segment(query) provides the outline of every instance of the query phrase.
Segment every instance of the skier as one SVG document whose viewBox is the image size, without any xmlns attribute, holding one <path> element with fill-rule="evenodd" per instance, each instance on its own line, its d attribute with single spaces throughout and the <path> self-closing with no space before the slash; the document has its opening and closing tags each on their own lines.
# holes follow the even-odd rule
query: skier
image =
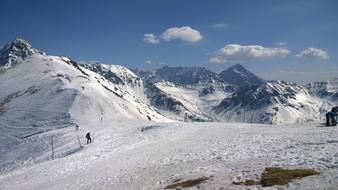
<svg viewBox="0 0 338 190">
<path fill-rule="evenodd" d="M 90 135 L 90 133 L 88 132 L 85 137 L 86 137 L 87 141 L 87 145 L 88 144 L 92 142 Z"/>
<path fill-rule="evenodd" d="M 330 123 L 330 119 L 331 121 L 332 126 L 336 126 L 337 122 L 338 106 L 336 106 L 332 108 L 331 111 L 325 114 L 326 118 L 326 126 L 331 126 Z"/>
<path fill-rule="evenodd" d="M 76 123 L 75 129 L 76 128 L 77 131 L 79 127 Z"/>
</svg>

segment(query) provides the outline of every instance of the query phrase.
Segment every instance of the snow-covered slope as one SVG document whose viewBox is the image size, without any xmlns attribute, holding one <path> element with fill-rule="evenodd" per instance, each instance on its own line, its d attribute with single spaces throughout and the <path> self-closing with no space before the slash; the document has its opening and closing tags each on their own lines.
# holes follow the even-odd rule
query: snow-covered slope
<svg viewBox="0 0 338 190">
<path fill-rule="evenodd" d="M 86 61 L 81 61 L 80 60 L 79 65 L 83 67 L 99 74 L 111 82 L 115 84 L 123 85 L 127 85 L 133 87 L 138 86 L 142 86 L 142 80 L 130 70 L 122 66 L 118 65 L 109 65 L 98 62 L 92 61 L 84 62 Z"/>
<path fill-rule="evenodd" d="M 146 103 L 149 104 L 149 102 L 145 94 L 144 83 L 142 79 L 133 72 L 127 68 L 119 65 L 109 65 L 94 61 L 81 61 L 80 60 L 79 65 L 100 75 L 101 78 L 109 81 L 117 86 L 122 89 L 129 92 L 130 93 L 135 97 L 136 97 Z"/>
<path fill-rule="evenodd" d="M 161 81 L 154 84 L 149 84 L 147 92 L 151 100 L 151 104 L 156 107 L 160 110 L 164 110 L 170 113 L 171 111 L 177 115 L 171 116 L 172 118 L 182 119 L 186 121 L 210 121 L 215 119 L 212 115 L 211 116 L 213 107 L 217 105 L 220 101 L 231 94 L 236 90 L 234 86 L 216 82 L 212 83 L 208 83 L 191 85 L 181 85 L 166 81 Z"/>
<path fill-rule="evenodd" d="M 46 151 L 46 147 L 49 143 L 50 134 L 54 133 L 56 143 L 62 138 L 66 138 L 62 141 L 68 142 L 67 134 L 59 134 L 57 129 L 67 127 L 73 129 L 76 123 L 80 126 L 85 125 L 93 127 L 100 126 L 102 121 L 137 120 L 146 120 L 166 122 L 171 121 L 162 115 L 154 108 L 136 97 L 130 92 L 107 80 L 100 75 L 79 66 L 76 62 L 71 60 L 66 57 L 50 56 L 37 53 L 22 59 L 15 60 L 16 65 L 5 65 L 6 70 L 0 74 L 0 133 L 4 134 L 0 140 L 0 149 L 1 155 L 0 170 L 12 169 L 13 163 L 23 163 L 30 159 L 37 158 Z M 30 148 L 25 147 L 28 143 Z"/>
<path fill-rule="evenodd" d="M 208 190 L 212 189 L 251 190 L 336 190 L 338 186 L 338 143 L 337 139 L 338 127 L 322 128 L 310 123 L 295 125 L 284 125 L 280 126 L 253 124 L 216 123 L 183 123 L 157 124 L 133 123 L 126 121 L 109 126 L 110 122 L 95 130 L 95 141 L 76 152 L 67 156 L 0 174 L 0 186 L 2 190 L 40 190 L 49 189 L 53 190 L 66 189 L 112 189 L 116 190 L 135 189 L 159 190 L 178 181 L 182 181 L 204 177 L 210 178 L 202 183 L 186 189 L 195 189 Z M 313 168 L 321 174 L 300 179 L 294 180 L 289 185 L 268 187 L 264 188 L 259 185 L 249 186 L 235 185 L 231 183 L 247 179 L 258 181 L 265 167 L 302 168 Z M 70 147 L 79 145 L 68 143 Z M 80 140 L 85 141 L 82 135 Z M 140 128 L 144 128 L 143 133 Z"/>
</svg>

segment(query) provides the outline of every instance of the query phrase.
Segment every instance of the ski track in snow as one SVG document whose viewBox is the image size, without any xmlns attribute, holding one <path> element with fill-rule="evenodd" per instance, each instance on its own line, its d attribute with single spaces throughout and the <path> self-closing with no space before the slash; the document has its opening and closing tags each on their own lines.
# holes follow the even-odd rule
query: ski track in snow
<svg viewBox="0 0 338 190">
<path fill-rule="evenodd" d="M 203 176 L 212 177 L 204 183 L 199 185 L 199 189 L 251 189 L 263 189 L 259 186 L 244 187 L 231 185 L 233 177 L 249 178 L 257 180 L 264 168 L 269 166 L 314 168 L 320 171 L 320 175 L 297 180 L 286 186 L 263 188 L 267 189 L 338 189 L 338 127 L 318 127 L 314 124 L 292 125 L 283 125 L 279 126 L 255 124 L 201 123 L 173 123 L 169 124 L 136 122 L 120 122 L 118 123 L 105 123 L 91 130 L 95 141 L 79 150 L 77 143 L 69 144 L 68 140 L 64 142 L 63 147 L 70 146 L 73 150 L 67 155 L 63 155 L 54 160 L 45 161 L 0 174 L 0 189 L 131 189 L 162 189 L 166 186 L 172 184 L 175 179 L 190 179 Z M 80 134 L 81 141 L 85 142 L 83 135 L 88 126 L 83 126 L 78 131 L 67 129 L 58 130 L 68 130 L 67 134 L 74 137 Z M 144 126 L 144 132 L 140 131 Z M 44 157 L 48 157 L 48 151 Z"/>
</svg>

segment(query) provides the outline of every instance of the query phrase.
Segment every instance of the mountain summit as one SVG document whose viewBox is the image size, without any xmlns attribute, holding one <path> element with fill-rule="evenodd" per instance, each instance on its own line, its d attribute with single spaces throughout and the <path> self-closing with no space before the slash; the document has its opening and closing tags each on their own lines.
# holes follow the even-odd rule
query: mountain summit
<svg viewBox="0 0 338 190">
<path fill-rule="evenodd" d="M 240 86 L 244 86 L 251 85 L 249 86 L 264 84 L 265 82 L 264 80 L 258 77 L 246 69 L 241 65 L 239 64 L 237 64 L 233 66 L 228 68 L 227 70 L 222 71 L 219 75 L 219 76 L 223 81 L 236 85 Z"/>
<path fill-rule="evenodd" d="M 7 44 L 3 47 L 0 50 L 0 65 L 1 69 L 7 69 L 26 58 L 27 57 L 34 54 L 46 54 L 34 48 L 26 41 L 22 39 L 18 38 L 11 43 Z"/>
</svg>

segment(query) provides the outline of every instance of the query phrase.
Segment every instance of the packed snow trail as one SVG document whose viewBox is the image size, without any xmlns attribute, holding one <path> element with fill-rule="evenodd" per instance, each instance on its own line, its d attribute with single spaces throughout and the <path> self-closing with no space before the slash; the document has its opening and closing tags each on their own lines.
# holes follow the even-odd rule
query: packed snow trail
<svg viewBox="0 0 338 190">
<path fill-rule="evenodd" d="M 118 123 L 111 123 L 94 128 L 91 132 L 94 136 L 94 142 L 67 156 L 36 164 L 12 171 L 0 173 L 0 189 L 78 189 L 162 189 L 177 179 L 191 179 L 204 176 L 211 178 L 198 186 L 202 189 L 243 189 L 243 186 L 236 186 L 231 184 L 234 178 L 248 178 L 258 180 L 263 168 L 272 166 L 296 168 L 313 168 L 321 172 L 321 174 L 294 181 L 287 186 L 281 186 L 281 189 L 337 189 L 338 185 L 338 127 L 317 127 L 316 124 L 288 125 L 233 124 L 221 123 L 174 123 L 168 124 L 122 121 Z M 244 188 L 251 189 L 262 189 L 259 185 Z M 85 132 L 90 126 L 82 126 Z M 278 187 L 272 187 L 264 189 L 275 189 Z M 85 141 L 83 134 L 80 140 Z"/>
</svg>

